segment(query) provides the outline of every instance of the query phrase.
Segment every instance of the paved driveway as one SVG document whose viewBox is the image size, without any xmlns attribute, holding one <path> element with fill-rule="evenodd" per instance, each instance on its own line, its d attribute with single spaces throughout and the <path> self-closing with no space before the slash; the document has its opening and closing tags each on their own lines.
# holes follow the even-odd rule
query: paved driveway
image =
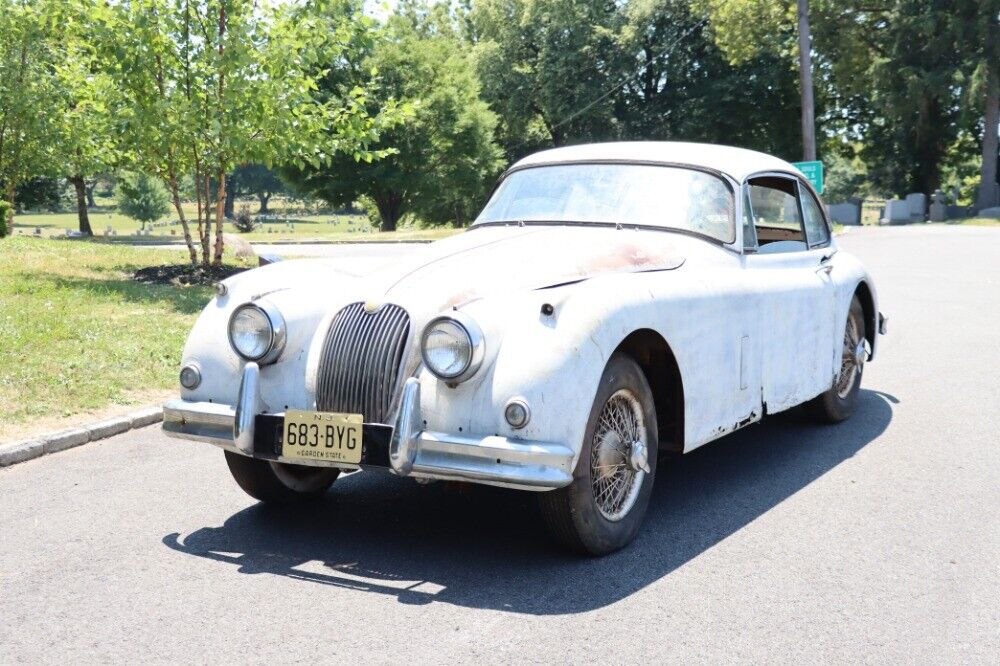
<svg viewBox="0 0 1000 666">
<path fill-rule="evenodd" d="M 1000 651 L 1000 299 L 1000 229 L 906 228 L 854 231 L 840 243 L 863 258 L 874 272 L 891 328 L 877 362 L 868 367 L 857 413 L 847 424 L 821 428 L 792 416 L 774 417 L 661 468 L 644 530 L 631 548 L 603 559 L 577 559 L 548 544 L 529 496 L 504 491 L 439 484 L 423 487 L 409 481 L 365 473 L 342 478 L 323 502 L 303 509 L 257 506 L 231 482 L 220 452 L 203 445 L 167 440 L 153 427 L 0 471 L 0 661 L 302 662 L 665 662 L 689 664 L 732 660 L 760 662 L 994 663 Z"/>
</svg>

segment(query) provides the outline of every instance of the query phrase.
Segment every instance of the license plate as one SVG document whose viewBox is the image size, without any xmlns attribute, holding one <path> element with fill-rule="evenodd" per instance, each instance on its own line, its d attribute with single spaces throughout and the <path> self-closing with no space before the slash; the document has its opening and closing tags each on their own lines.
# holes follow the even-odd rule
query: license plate
<svg viewBox="0 0 1000 666">
<path fill-rule="evenodd" d="M 295 410 L 287 410 L 284 417 L 282 448 L 282 456 L 288 458 L 359 464 L 362 456 L 362 415 Z"/>
</svg>

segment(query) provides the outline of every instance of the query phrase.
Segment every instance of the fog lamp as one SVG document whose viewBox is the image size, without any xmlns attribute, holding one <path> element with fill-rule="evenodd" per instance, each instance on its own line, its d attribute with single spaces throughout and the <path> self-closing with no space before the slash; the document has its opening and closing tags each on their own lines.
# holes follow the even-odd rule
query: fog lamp
<svg viewBox="0 0 1000 666">
<path fill-rule="evenodd" d="M 506 420 L 511 427 L 515 429 L 520 429 L 526 426 L 530 420 L 530 410 L 526 402 L 518 398 L 510 400 L 505 407 L 504 414 Z"/>
<path fill-rule="evenodd" d="M 195 364 L 187 364 L 180 370 L 180 384 L 186 389 L 191 390 L 197 388 L 201 382 L 201 375 L 199 367 Z"/>
</svg>

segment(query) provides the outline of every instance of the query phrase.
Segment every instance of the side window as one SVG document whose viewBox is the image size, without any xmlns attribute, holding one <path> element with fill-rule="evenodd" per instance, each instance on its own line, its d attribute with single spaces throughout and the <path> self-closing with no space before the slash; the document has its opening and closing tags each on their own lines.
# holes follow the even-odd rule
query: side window
<svg viewBox="0 0 1000 666">
<path fill-rule="evenodd" d="M 753 213 L 756 238 L 760 247 L 758 252 L 765 253 L 807 250 L 806 239 L 799 206 L 797 182 L 790 178 L 767 176 L 750 180 L 748 184 L 748 192 Z"/>
<path fill-rule="evenodd" d="M 828 242 L 830 238 L 828 227 L 819 204 L 813 195 L 804 187 L 800 187 L 800 197 L 806 234 L 810 247 L 822 245 Z"/>
<path fill-rule="evenodd" d="M 743 232 L 743 242 L 744 250 L 751 252 L 756 251 L 757 247 L 757 240 L 755 230 L 753 212 L 748 189 L 744 189 L 743 204 L 743 216 L 742 220 Z"/>
</svg>

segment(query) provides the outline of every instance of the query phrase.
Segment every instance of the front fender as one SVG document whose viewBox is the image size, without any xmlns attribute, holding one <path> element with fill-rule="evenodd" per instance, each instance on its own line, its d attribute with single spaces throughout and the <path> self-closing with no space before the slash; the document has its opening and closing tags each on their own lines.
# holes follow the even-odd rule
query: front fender
<svg viewBox="0 0 1000 666">
<path fill-rule="evenodd" d="M 535 291 L 507 298 L 482 300 L 463 308 L 484 330 L 488 353 L 478 377 L 451 389 L 424 369 L 420 372 L 421 406 L 427 429 L 562 443 L 573 449 L 575 466 L 600 378 L 612 353 L 630 332 L 643 327 L 643 308 L 649 305 L 649 299 L 632 301 L 622 299 L 622 291 L 611 286 L 617 279 L 608 277 L 603 288 L 590 283 L 586 290 L 571 286 Z M 532 416 L 528 425 L 515 431 L 502 416 L 509 399 L 522 398 L 529 406 Z M 551 316 L 541 312 L 544 303 L 554 307 Z"/>
</svg>

